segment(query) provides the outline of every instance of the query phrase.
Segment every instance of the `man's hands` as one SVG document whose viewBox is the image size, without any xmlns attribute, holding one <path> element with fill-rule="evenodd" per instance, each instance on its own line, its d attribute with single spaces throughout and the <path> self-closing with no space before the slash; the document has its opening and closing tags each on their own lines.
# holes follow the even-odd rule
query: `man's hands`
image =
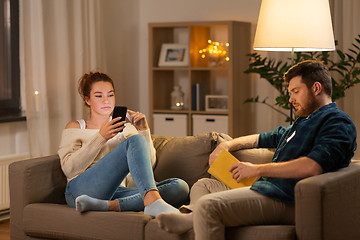
<svg viewBox="0 0 360 240">
<path fill-rule="evenodd" d="M 146 118 L 145 114 L 139 112 L 131 111 L 133 110 L 128 110 L 128 111 L 130 118 L 130 123 L 136 127 L 137 129 L 141 131 L 149 129 L 149 127 Z"/>
<path fill-rule="evenodd" d="M 251 178 L 258 177 L 257 167 L 258 166 L 247 162 L 240 162 L 231 166 L 230 170 L 228 171 L 232 173 L 232 177 L 238 182 L 239 182 L 244 179 L 248 179 Z M 219 144 L 210 155 L 209 160 L 209 165 L 211 165 L 222 151 L 224 149 L 229 152 L 230 147 L 230 143 L 231 142 L 227 141 Z"/>
<path fill-rule="evenodd" d="M 258 144 L 259 134 L 250 135 L 233 139 L 228 141 L 222 142 L 216 147 L 209 157 L 209 165 L 211 165 L 215 160 L 224 148 L 227 151 L 236 151 L 242 149 L 258 148 Z M 228 170 L 233 173 L 233 177 L 238 183 L 243 179 L 258 177 L 257 165 L 256 165 L 244 162 L 239 163 L 235 164 Z"/>
<path fill-rule="evenodd" d="M 248 179 L 256 177 L 259 177 L 257 165 L 247 162 L 240 162 L 231 166 L 229 172 L 232 172 L 232 176 L 238 183 L 242 180 L 244 179 Z"/>
<path fill-rule="evenodd" d="M 250 135 L 237 138 L 228 141 L 222 142 L 218 145 L 210 155 L 209 160 L 209 164 L 210 166 L 221 152 L 224 149 L 230 152 L 231 151 L 236 151 L 242 149 L 258 148 L 258 144 L 259 134 L 252 134 L 254 135 Z"/>
</svg>

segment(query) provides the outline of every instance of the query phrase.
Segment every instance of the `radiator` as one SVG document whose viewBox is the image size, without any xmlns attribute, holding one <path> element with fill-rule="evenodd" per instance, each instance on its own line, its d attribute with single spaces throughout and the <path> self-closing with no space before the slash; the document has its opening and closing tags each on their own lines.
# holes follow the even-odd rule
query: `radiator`
<svg viewBox="0 0 360 240">
<path fill-rule="evenodd" d="M 9 187 L 8 164 L 9 165 L 8 163 L 1 163 L 0 168 L 0 174 L 1 180 L 0 178 L 1 184 L 1 191 L 0 206 L 0 210 L 6 209 L 9 208 L 10 204 Z"/>
<path fill-rule="evenodd" d="M 25 153 L 27 154 L 17 154 L 6 156 L 1 156 L 0 159 L 0 218 L 1 220 L 4 216 L 9 214 L 10 202 L 9 178 L 9 173 L 8 168 L 11 163 L 29 158 L 29 154 Z"/>
</svg>

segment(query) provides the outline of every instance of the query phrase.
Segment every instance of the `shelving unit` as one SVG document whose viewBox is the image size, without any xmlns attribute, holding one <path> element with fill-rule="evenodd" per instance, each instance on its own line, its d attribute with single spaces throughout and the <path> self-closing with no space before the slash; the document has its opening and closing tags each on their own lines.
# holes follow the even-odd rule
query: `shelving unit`
<svg viewBox="0 0 360 240">
<path fill-rule="evenodd" d="M 251 23 L 231 21 L 215 21 L 213 22 L 195 22 L 149 23 L 149 78 L 150 82 L 149 86 L 150 94 L 150 124 L 155 134 L 171 133 L 171 129 L 154 129 L 154 114 L 166 114 L 170 116 L 177 114 L 186 115 L 187 131 L 181 135 L 191 135 L 198 130 L 193 128 L 194 124 L 194 116 L 199 115 L 204 115 L 209 117 L 210 121 L 214 122 L 217 116 L 227 116 L 227 129 L 226 133 L 233 137 L 249 134 L 252 124 L 252 119 L 248 117 L 251 110 L 249 104 L 243 104 L 244 100 L 250 97 L 250 78 L 247 74 L 243 73 L 248 65 L 248 58 L 246 54 L 250 53 L 251 39 Z M 228 95 L 228 111 L 200 111 L 192 110 L 192 86 L 197 83 L 207 84 L 207 95 Z M 185 67 L 159 67 L 158 64 L 162 43 L 172 43 L 185 44 L 189 46 L 189 65 Z M 209 66 L 208 58 L 202 59 L 199 50 L 206 48 L 209 39 L 223 43 L 229 43 L 228 54 L 230 61 L 221 66 Z M 172 92 L 174 85 L 180 85 L 185 95 L 185 109 L 181 110 L 170 110 L 171 99 L 170 94 Z M 213 131 L 214 124 L 209 124 L 208 132 Z M 206 129 L 206 123 L 203 124 L 202 129 Z M 178 128 L 175 124 L 173 127 Z"/>
</svg>

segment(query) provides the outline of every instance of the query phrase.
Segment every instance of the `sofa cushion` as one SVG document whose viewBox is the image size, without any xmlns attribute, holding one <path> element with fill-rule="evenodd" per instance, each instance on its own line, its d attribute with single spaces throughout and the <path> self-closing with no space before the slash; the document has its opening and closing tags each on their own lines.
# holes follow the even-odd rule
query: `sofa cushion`
<svg viewBox="0 0 360 240">
<path fill-rule="evenodd" d="M 236 240 L 240 240 L 244 239 L 249 240 L 297 240 L 296 233 L 294 225 L 258 225 L 256 226 L 252 226 L 236 227 L 226 228 L 226 239 Z"/>
<path fill-rule="evenodd" d="M 157 240 L 161 239 L 172 240 L 194 240 L 194 233 L 192 229 L 191 230 L 180 235 L 172 233 L 167 232 L 161 229 L 158 225 L 158 223 L 156 219 L 152 219 L 145 227 L 145 240 Z"/>
<path fill-rule="evenodd" d="M 36 203 L 27 205 L 24 209 L 23 222 L 25 232 L 28 236 L 41 238 L 54 239 L 97 239 L 101 240 L 110 239 L 126 239 L 130 240 L 137 239 L 143 239 L 145 224 L 153 218 L 149 215 L 144 215 L 143 212 L 100 212 L 92 211 L 81 214 L 74 209 L 62 204 Z"/>
<path fill-rule="evenodd" d="M 211 176 L 207 172 L 209 155 L 215 147 L 218 133 L 212 132 L 211 133 L 201 134 L 195 136 L 175 137 L 153 135 L 153 139 L 157 157 L 157 163 L 154 169 L 154 174 L 156 181 L 160 181 L 174 177 L 180 178 L 186 181 L 189 185 L 190 188 L 198 179 Z"/>
<path fill-rule="evenodd" d="M 226 239 L 236 240 L 240 240 L 244 239 L 249 240 L 296 240 L 295 226 L 291 225 L 261 225 L 257 226 L 253 226 L 235 227 L 226 228 Z M 191 240 L 195 239 L 193 229 L 181 235 L 169 233 L 159 228 L 157 221 L 153 219 L 146 225 L 145 230 L 145 240 L 156 240 L 160 239 L 175 240 Z"/>
</svg>

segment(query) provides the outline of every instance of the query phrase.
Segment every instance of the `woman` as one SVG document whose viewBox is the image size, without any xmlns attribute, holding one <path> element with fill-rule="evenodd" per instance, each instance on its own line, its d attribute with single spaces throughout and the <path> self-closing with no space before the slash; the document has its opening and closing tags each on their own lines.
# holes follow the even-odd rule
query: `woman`
<svg viewBox="0 0 360 240">
<path fill-rule="evenodd" d="M 188 185 L 182 179 L 168 179 L 156 185 L 153 176 L 152 167 L 155 163 L 156 156 L 148 125 L 144 114 L 128 110 L 128 116 L 130 123 L 126 123 L 121 117 L 110 119 L 115 105 L 114 85 L 112 79 L 105 74 L 97 72 L 82 76 L 79 82 L 79 92 L 85 103 L 90 109 L 90 118 L 86 120 L 70 121 L 63 131 L 61 143 L 58 151 L 62 169 L 68 180 L 65 193 L 67 204 L 80 212 L 91 211 L 142 211 L 146 214 L 155 216 L 162 212 L 179 212 L 172 205 L 179 207 L 186 201 L 189 190 Z M 133 180 L 136 186 L 133 188 L 125 187 L 124 181 L 128 186 Z"/>
</svg>

